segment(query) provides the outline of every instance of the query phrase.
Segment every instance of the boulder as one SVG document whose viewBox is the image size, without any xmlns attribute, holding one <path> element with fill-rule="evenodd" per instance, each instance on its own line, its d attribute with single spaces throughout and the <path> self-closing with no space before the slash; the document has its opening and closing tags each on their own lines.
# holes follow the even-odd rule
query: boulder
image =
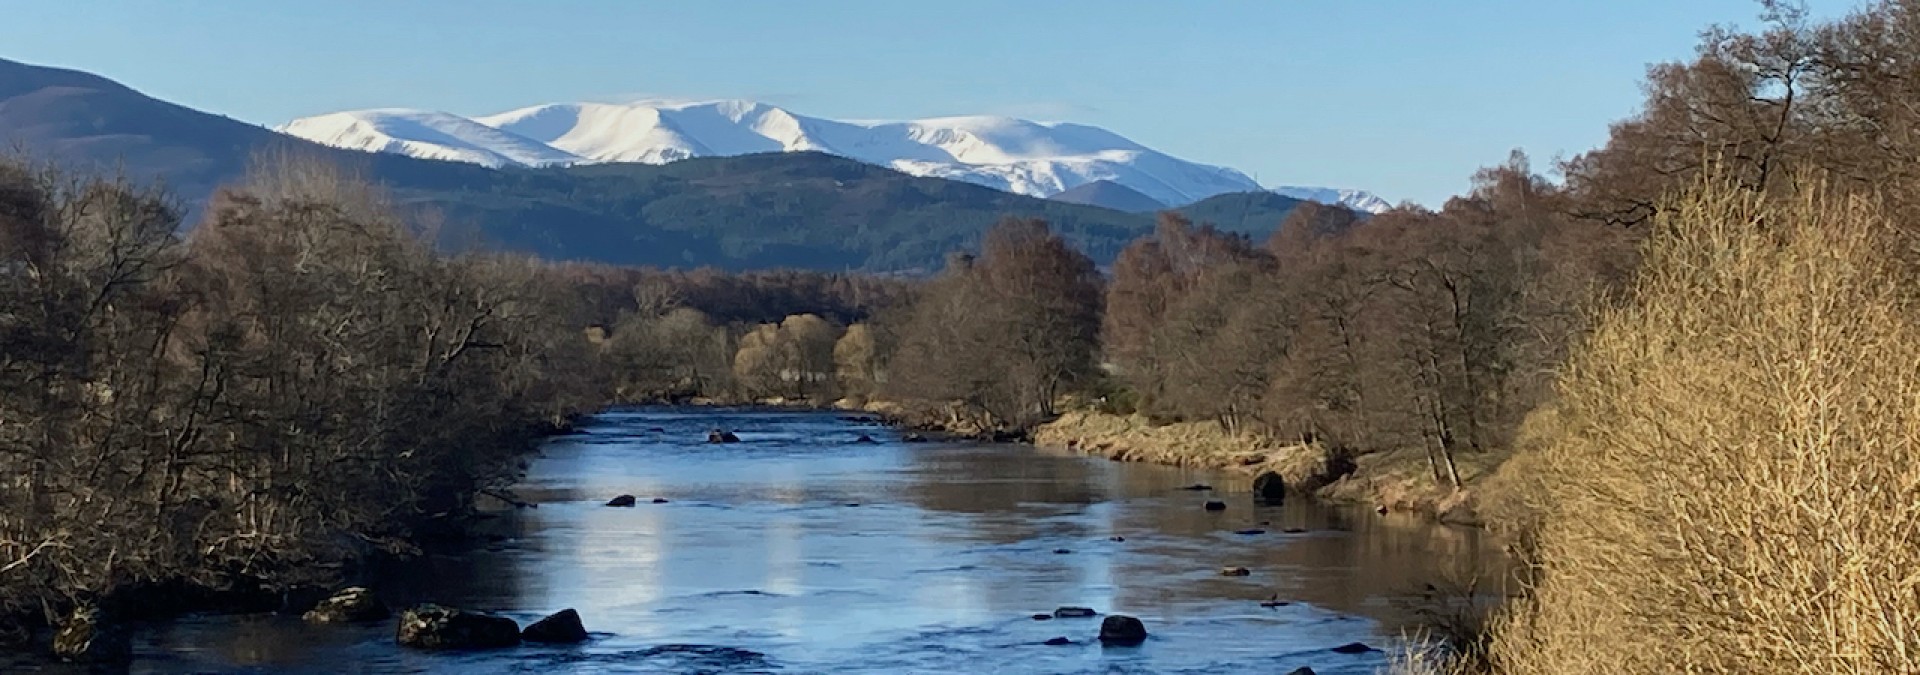
<svg viewBox="0 0 1920 675">
<path fill-rule="evenodd" d="M 620 495 L 608 501 L 605 505 L 609 507 L 634 507 L 637 501 L 633 495 Z"/>
<path fill-rule="evenodd" d="M 1221 576 L 1236 577 L 1241 577 L 1250 576 L 1251 572 L 1249 569 L 1244 567 L 1231 566 L 1222 568 L 1219 572 Z"/>
<path fill-rule="evenodd" d="M 575 609 L 568 608 L 537 621 L 522 629 L 520 636 L 522 641 L 534 643 L 554 643 L 567 644 L 583 642 L 589 638 Z"/>
<path fill-rule="evenodd" d="M 52 650 L 55 656 L 68 661 L 96 663 L 122 663 L 132 660 L 131 642 L 123 631 L 110 623 L 102 611 L 92 606 L 81 606 L 58 625 L 52 639 Z"/>
<path fill-rule="evenodd" d="M 414 607 L 401 613 L 396 630 L 396 642 L 401 646 L 421 649 L 462 650 L 501 648 L 516 646 L 521 640 L 519 626 L 513 619 L 427 604 Z"/>
<path fill-rule="evenodd" d="M 1227 507 L 1224 502 L 1216 500 L 1207 500 L 1203 506 L 1206 511 L 1224 511 Z"/>
<path fill-rule="evenodd" d="M 726 431 L 719 429 L 714 429 L 709 432 L 707 439 L 707 443 L 737 443 L 741 440 L 737 435 L 730 431 Z"/>
<path fill-rule="evenodd" d="M 338 592 L 321 601 L 303 615 L 303 619 L 310 623 L 347 623 L 384 620 L 390 616 L 390 610 L 370 589 L 363 587 L 349 587 Z"/>
<path fill-rule="evenodd" d="M 1286 487 L 1283 478 L 1277 473 L 1270 471 L 1266 471 L 1255 477 L 1252 484 L 1252 490 L 1258 500 L 1268 503 L 1278 503 L 1284 500 L 1286 493 Z"/>
<path fill-rule="evenodd" d="M 1096 612 L 1090 608 L 1080 607 L 1060 607 L 1054 611 L 1053 616 L 1057 618 L 1086 618 L 1095 616 Z"/>
<path fill-rule="evenodd" d="M 1145 641 L 1148 635 L 1143 623 L 1138 618 L 1122 615 L 1112 615 L 1103 620 L 1098 637 L 1102 645 L 1128 646 L 1137 645 Z"/>
<path fill-rule="evenodd" d="M 1287 675 L 1318 675 L 1315 671 L 1309 667 L 1300 667 L 1288 672 Z"/>
<path fill-rule="evenodd" d="M 1064 646 L 1073 644 L 1072 640 L 1065 637 L 1055 637 L 1044 641 L 1043 645 L 1052 646 Z"/>
<path fill-rule="evenodd" d="M 1355 642 L 1331 648 L 1330 651 L 1342 654 L 1361 654 L 1378 651 L 1380 651 L 1361 642 Z"/>
</svg>

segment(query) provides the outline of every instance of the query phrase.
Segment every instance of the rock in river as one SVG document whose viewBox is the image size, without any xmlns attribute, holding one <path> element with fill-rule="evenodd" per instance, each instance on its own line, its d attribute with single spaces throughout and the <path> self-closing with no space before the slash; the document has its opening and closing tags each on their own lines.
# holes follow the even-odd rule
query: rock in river
<svg viewBox="0 0 1920 675">
<path fill-rule="evenodd" d="M 376 597 L 370 589 L 363 587 L 349 587 L 338 592 L 320 602 L 302 616 L 304 620 L 311 623 L 344 623 L 382 620 L 390 616 L 390 611 L 386 605 Z"/>
<path fill-rule="evenodd" d="M 1115 615 L 1106 617 L 1101 626 L 1098 638 L 1104 645 L 1128 646 L 1143 643 L 1148 635 L 1143 623 L 1138 618 L 1122 615 Z"/>
<path fill-rule="evenodd" d="M 1280 475 L 1271 471 L 1260 473 L 1253 481 L 1252 489 L 1257 499 L 1270 503 L 1278 503 L 1284 500 L 1286 493 L 1286 489 L 1284 481 Z"/>
<path fill-rule="evenodd" d="M 633 507 L 636 503 L 636 498 L 632 495 L 619 495 L 607 502 L 605 506 L 612 507 Z"/>
<path fill-rule="evenodd" d="M 52 638 L 52 652 L 62 660 L 97 663 L 124 663 L 132 658 L 131 644 L 126 634 L 116 626 L 109 622 L 102 611 L 92 606 L 82 606 L 59 624 Z"/>
<path fill-rule="evenodd" d="M 1342 654 L 1360 654 L 1378 651 L 1378 650 L 1363 643 L 1355 642 L 1331 648 L 1330 651 Z"/>
<path fill-rule="evenodd" d="M 719 429 L 714 429 L 709 432 L 707 439 L 707 443 L 738 443 L 741 439 L 737 435 L 730 431 L 726 431 Z"/>
<path fill-rule="evenodd" d="M 1046 640 L 1043 644 L 1050 646 L 1064 646 L 1073 644 L 1072 640 L 1062 636 L 1063 637 L 1056 637 Z"/>
<path fill-rule="evenodd" d="M 1060 607 L 1054 611 L 1053 616 L 1057 618 L 1083 618 L 1095 616 L 1096 612 L 1092 609 L 1083 607 Z"/>
<path fill-rule="evenodd" d="M 402 612 L 396 630 L 396 642 L 402 646 L 424 649 L 462 650 L 500 648 L 516 646 L 521 642 L 519 627 L 513 619 L 427 604 L 417 606 Z"/>
<path fill-rule="evenodd" d="M 1216 500 L 1208 500 L 1203 504 L 1205 511 L 1224 511 L 1227 507 L 1224 502 Z"/>
<path fill-rule="evenodd" d="M 1239 577 L 1243 577 L 1251 575 L 1249 568 L 1233 566 L 1234 567 L 1225 567 L 1220 570 L 1220 576 Z"/>
<path fill-rule="evenodd" d="M 587 641 L 588 635 L 576 610 L 568 608 L 529 625 L 521 631 L 521 639 L 526 642 L 541 643 L 575 643 Z"/>
</svg>

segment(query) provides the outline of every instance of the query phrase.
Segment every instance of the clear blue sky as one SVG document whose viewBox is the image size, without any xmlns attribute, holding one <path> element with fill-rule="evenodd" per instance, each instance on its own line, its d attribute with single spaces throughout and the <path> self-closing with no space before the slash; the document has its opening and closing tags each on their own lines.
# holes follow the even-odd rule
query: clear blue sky
<svg viewBox="0 0 1920 675">
<path fill-rule="evenodd" d="M 753 98 L 816 116 L 872 119 L 991 113 L 1098 124 L 1179 157 L 1236 167 L 1266 183 L 1355 187 L 1434 205 L 1465 188 L 1470 173 L 1522 147 L 1540 164 L 1603 142 L 1607 124 L 1635 110 L 1646 64 L 1690 56 L 1700 30 L 1715 22 L 1755 27 L 1758 5 L 1751 0 L 1227 0 L 1140 2 L 1121 0 L 829 0 L 549 1 L 467 0 L 40 0 L 0 0 L 0 57 L 93 71 L 174 102 L 270 126 L 303 115 L 364 107 L 415 107 L 478 115 L 537 103 L 644 96 Z M 1855 7 L 1854 0 L 1814 1 L 1815 12 L 1830 15 Z"/>
</svg>

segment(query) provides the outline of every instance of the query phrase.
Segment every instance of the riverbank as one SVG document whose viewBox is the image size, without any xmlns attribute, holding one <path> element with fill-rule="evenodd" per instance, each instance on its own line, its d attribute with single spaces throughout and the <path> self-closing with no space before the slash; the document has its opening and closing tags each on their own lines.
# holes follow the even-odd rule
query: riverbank
<svg viewBox="0 0 1920 675">
<path fill-rule="evenodd" d="M 1216 422 L 1152 423 L 1141 415 L 1126 416 L 1075 410 L 1035 429 L 1033 443 L 1115 460 L 1228 470 L 1251 477 L 1270 471 L 1283 477 L 1290 493 L 1306 493 L 1323 500 L 1421 514 L 1449 524 L 1484 526 L 1477 505 L 1480 484 L 1498 467 L 1493 458 L 1483 455 L 1463 455 L 1456 460 L 1466 486 L 1457 491 L 1434 481 L 1423 452 L 1414 450 L 1346 454 L 1315 444 L 1284 444 L 1247 435 L 1230 434 Z"/>
</svg>

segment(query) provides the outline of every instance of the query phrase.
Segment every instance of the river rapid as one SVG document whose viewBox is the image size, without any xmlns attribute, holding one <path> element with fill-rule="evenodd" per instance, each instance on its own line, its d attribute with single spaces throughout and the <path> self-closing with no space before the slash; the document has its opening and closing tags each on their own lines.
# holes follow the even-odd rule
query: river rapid
<svg viewBox="0 0 1920 675">
<path fill-rule="evenodd" d="M 539 507 L 504 511 L 488 522 L 496 533 L 473 550 L 432 557 L 382 575 L 375 589 L 395 605 L 426 601 L 500 613 L 526 623 L 563 608 L 577 608 L 594 639 L 583 645 L 462 653 L 417 653 L 393 645 L 391 622 L 358 626 L 308 626 L 289 616 L 198 615 L 139 628 L 132 673 L 387 673 L 1284 673 L 1305 665 L 1321 675 L 1376 672 L 1389 653 L 1336 654 L 1331 648 L 1356 641 L 1391 651 L 1413 620 L 1398 599 L 1433 580 L 1470 574 L 1499 577 L 1504 564 L 1491 539 L 1477 532 L 1295 499 L 1278 506 L 1256 505 L 1243 475 L 1106 461 L 1021 445 L 903 443 L 895 430 L 829 413 L 679 408 L 611 410 L 547 444 L 516 492 Z M 1034 619 L 1063 605 L 1140 617 L 1152 636 L 1138 647 L 1103 647 L 1095 638 L 1101 617 Z M 716 446 L 704 442 L 713 427 L 735 430 L 743 442 Z M 603 506 L 621 493 L 640 498 L 632 509 Z M 1222 576 L 1226 566 L 1246 567 L 1248 576 Z M 1226 511 L 1205 511 L 1206 499 L 1223 500 Z"/>
</svg>

